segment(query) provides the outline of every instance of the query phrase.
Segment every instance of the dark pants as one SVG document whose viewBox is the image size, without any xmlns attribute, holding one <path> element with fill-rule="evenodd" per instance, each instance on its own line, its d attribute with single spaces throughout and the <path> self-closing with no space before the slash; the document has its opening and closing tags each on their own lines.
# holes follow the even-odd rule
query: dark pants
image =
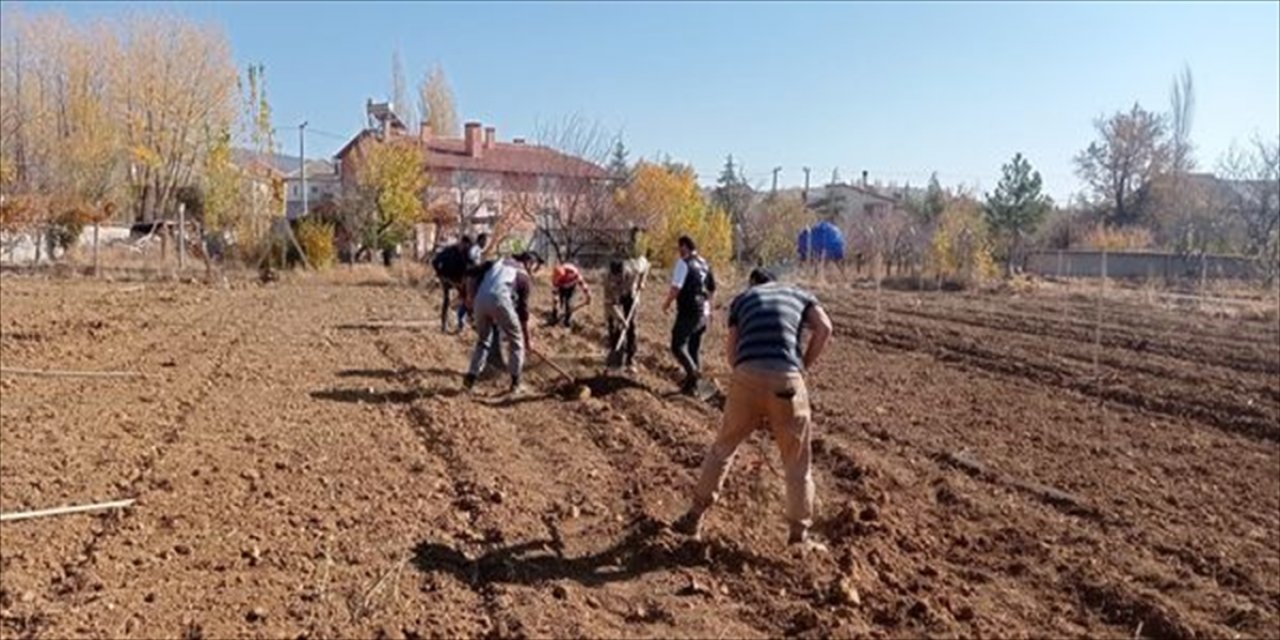
<svg viewBox="0 0 1280 640">
<path fill-rule="evenodd" d="M 687 380 L 698 378 L 700 368 L 700 352 L 702 337 L 706 330 L 706 319 L 700 310 L 687 311 L 679 310 L 672 331 L 671 351 L 685 372 Z"/>
<path fill-rule="evenodd" d="M 624 363 L 627 367 L 633 364 L 636 351 L 636 338 L 637 334 L 635 318 L 631 316 L 635 300 L 630 296 L 624 296 L 620 301 L 624 317 L 631 317 L 631 323 L 626 328 L 626 337 L 623 347 L 625 358 Z M 616 347 L 623 331 L 623 324 L 611 316 L 608 341 L 610 350 Z"/>
<path fill-rule="evenodd" d="M 573 285 L 568 287 L 558 288 L 557 293 L 558 298 L 556 319 L 562 322 L 565 327 L 571 327 L 571 317 L 574 310 L 572 302 L 577 290 L 577 285 Z"/>
<path fill-rule="evenodd" d="M 464 295 L 462 286 L 460 282 L 447 279 L 441 277 L 440 281 L 443 291 L 443 299 L 440 317 L 442 331 L 448 332 L 448 318 L 450 307 L 450 297 L 451 291 L 457 290 L 459 299 Z M 465 305 L 460 305 L 457 314 L 457 327 L 460 332 L 463 325 L 466 315 Z"/>
</svg>

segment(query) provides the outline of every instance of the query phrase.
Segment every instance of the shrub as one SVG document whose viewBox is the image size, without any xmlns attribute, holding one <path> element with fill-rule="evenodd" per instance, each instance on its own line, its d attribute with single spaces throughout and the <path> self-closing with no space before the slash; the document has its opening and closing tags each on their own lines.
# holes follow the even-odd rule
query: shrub
<svg viewBox="0 0 1280 640">
<path fill-rule="evenodd" d="M 296 233 L 298 242 L 311 264 L 318 269 L 326 268 L 332 265 L 336 259 L 335 224 L 312 219 L 305 219 L 297 226 Z"/>
<path fill-rule="evenodd" d="M 90 221 L 92 216 L 81 206 L 71 206 L 60 213 L 53 219 L 50 232 L 57 245 L 64 250 L 69 250 L 77 243 L 86 225 Z"/>
<path fill-rule="evenodd" d="M 1151 247 L 1153 243 L 1153 235 L 1149 229 L 1135 226 L 1111 227 L 1101 223 L 1088 232 L 1085 241 L 1087 246 L 1093 249 L 1114 251 L 1144 249 Z"/>
</svg>

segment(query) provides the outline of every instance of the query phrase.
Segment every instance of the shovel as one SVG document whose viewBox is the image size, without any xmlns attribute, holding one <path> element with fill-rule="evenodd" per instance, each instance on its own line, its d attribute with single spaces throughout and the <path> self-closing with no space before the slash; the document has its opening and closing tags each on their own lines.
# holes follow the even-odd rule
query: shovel
<svg viewBox="0 0 1280 640">
<path fill-rule="evenodd" d="M 560 375 L 568 381 L 570 386 L 574 387 L 574 394 L 579 400 L 591 397 L 591 390 L 588 386 L 579 384 L 577 380 L 549 358 L 537 350 L 529 347 L 528 351 L 533 355 L 538 357 Z"/>
</svg>

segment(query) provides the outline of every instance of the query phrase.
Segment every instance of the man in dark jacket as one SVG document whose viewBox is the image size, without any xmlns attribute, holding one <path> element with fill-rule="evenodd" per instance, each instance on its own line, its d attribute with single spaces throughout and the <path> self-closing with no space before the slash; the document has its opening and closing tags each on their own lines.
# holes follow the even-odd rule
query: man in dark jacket
<svg viewBox="0 0 1280 640">
<path fill-rule="evenodd" d="M 695 395 L 701 377 L 700 360 L 701 343 L 711 311 L 712 298 L 716 289 L 715 278 L 708 263 L 698 254 L 695 242 L 688 236 L 681 236 L 678 240 L 679 259 L 674 267 L 670 290 L 663 307 L 665 312 L 669 312 L 672 304 L 676 304 L 676 318 L 672 329 L 671 350 L 685 373 L 680 389 L 685 395 Z"/>
<path fill-rule="evenodd" d="M 432 266 L 440 282 L 443 292 L 443 301 L 440 315 L 442 332 L 448 332 L 447 320 L 450 306 L 450 295 L 452 291 L 458 291 L 457 327 L 456 332 L 461 332 L 467 308 L 461 303 L 464 296 L 464 278 L 469 270 L 478 264 L 479 251 L 468 235 L 462 235 L 458 242 L 447 246 L 436 254 L 432 261 Z"/>
</svg>

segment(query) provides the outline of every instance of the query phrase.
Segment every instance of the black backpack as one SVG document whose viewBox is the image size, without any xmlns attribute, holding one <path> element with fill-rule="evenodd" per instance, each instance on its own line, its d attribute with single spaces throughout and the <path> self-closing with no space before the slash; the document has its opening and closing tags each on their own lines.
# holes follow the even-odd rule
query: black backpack
<svg viewBox="0 0 1280 640">
<path fill-rule="evenodd" d="M 446 279 L 455 280 L 462 278 L 469 267 L 467 254 L 460 246 L 455 244 L 447 247 L 436 254 L 432 261 L 433 268 L 438 276 Z"/>
<path fill-rule="evenodd" d="M 713 293 L 716 289 L 716 284 L 709 266 L 701 256 L 691 256 L 686 262 L 688 269 L 688 274 L 678 294 L 677 300 L 681 308 L 688 309 L 699 307 L 706 302 L 709 293 Z"/>
</svg>

